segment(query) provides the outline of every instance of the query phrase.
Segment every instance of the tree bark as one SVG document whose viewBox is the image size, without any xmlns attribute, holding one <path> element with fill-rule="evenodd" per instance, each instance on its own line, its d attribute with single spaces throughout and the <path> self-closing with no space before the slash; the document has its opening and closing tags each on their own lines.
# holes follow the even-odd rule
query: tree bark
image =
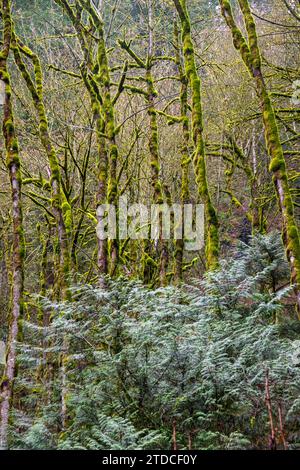
<svg viewBox="0 0 300 470">
<path fill-rule="evenodd" d="M 183 47 L 183 53 L 185 65 L 185 72 L 189 82 L 192 94 L 192 127 L 194 147 L 193 162 L 198 192 L 201 199 L 205 206 L 206 230 L 206 265 L 207 269 L 213 269 L 218 266 L 219 252 L 219 226 L 217 214 L 212 201 L 208 185 L 205 155 L 205 144 L 203 134 L 203 123 L 201 93 L 201 81 L 196 67 L 194 46 L 191 34 L 191 24 L 186 4 L 186 0 L 173 0 L 181 22 L 181 27 Z"/>
<path fill-rule="evenodd" d="M 188 115 L 188 79 L 182 65 L 181 50 L 179 38 L 179 31 L 176 20 L 175 22 L 174 27 L 174 43 L 176 51 L 176 64 L 178 68 L 179 76 L 181 85 L 180 96 L 180 104 L 182 124 L 183 143 L 181 149 L 181 201 L 182 207 L 189 202 L 190 197 L 189 186 L 189 174 L 190 156 L 189 152 L 190 136 L 190 131 Z M 183 279 L 184 244 L 184 239 L 182 238 L 176 241 L 175 256 L 175 264 L 174 275 L 175 283 L 180 283 Z M 184 232 L 184 226 L 183 228 L 183 234 Z"/>
<path fill-rule="evenodd" d="M 12 31 L 11 8 L 10 0 L 2 0 L 1 4 L 2 10 L 2 19 L 4 24 L 3 45 L 0 55 L 0 78 L 5 84 L 5 96 L 3 126 L 3 133 L 5 141 L 7 164 L 10 179 L 12 194 L 13 245 L 12 252 L 12 305 L 11 316 L 9 324 L 9 332 L 7 348 L 6 363 L 2 380 L 0 394 L 1 399 L 0 414 L 1 418 L 0 431 L 0 448 L 5 449 L 8 447 L 8 427 L 14 381 L 16 372 L 16 350 L 18 337 L 20 332 L 20 318 L 22 317 L 23 305 L 23 263 L 25 247 L 23 229 L 21 188 L 22 184 L 20 169 L 20 164 L 18 140 L 15 131 L 14 119 L 12 105 L 12 95 L 10 77 L 7 64 L 11 45 Z"/>
<path fill-rule="evenodd" d="M 55 288 L 57 298 L 63 300 L 68 297 L 68 288 L 70 269 L 69 236 L 72 230 L 72 208 L 62 189 L 60 168 L 55 148 L 52 144 L 49 131 L 49 127 L 44 104 L 42 68 L 38 56 L 34 53 L 16 37 L 13 30 L 13 45 L 15 60 L 30 93 L 38 116 L 39 124 L 40 139 L 48 158 L 49 165 L 51 176 L 52 202 L 52 206 L 56 222 L 58 245 L 59 271 L 56 277 Z M 27 69 L 21 57 L 21 52 L 32 61 L 34 68 L 35 83 L 33 82 Z"/>
</svg>

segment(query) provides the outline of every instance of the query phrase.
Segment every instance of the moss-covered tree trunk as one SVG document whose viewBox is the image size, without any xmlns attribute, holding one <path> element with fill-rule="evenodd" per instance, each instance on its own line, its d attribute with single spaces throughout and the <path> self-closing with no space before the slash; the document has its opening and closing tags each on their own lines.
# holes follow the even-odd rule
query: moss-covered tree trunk
<svg viewBox="0 0 300 470">
<path fill-rule="evenodd" d="M 242 59 L 255 82 L 258 96 L 260 101 L 263 115 L 263 120 L 265 131 L 265 139 L 270 161 L 269 171 L 271 172 L 277 196 L 278 204 L 282 218 L 283 230 L 283 241 L 286 251 L 287 256 L 291 269 L 291 282 L 295 287 L 298 315 L 300 320 L 300 244 L 299 231 L 294 214 L 294 206 L 289 187 L 287 169 L 274 109 L 264 78 L 262 70 L 261 55 L 256 30 L 255 22 L 251 12 L 248 0 L 239 0 L 239 4 L 244 20 L 248 36 L 248 42 L 235 22 L 230 2 L 227 0 L 220 0 L 222 13 L 231 31 L 235 48 L 240 52 Z"/>
<path fill-rule="evenodd" d="M 58 5 L 65 11 L 77 33 L 84 59 L 81 69 L 83 79 L 91 98 L 93 110 L 96 122 L 96 129 L 99 154 L 99 183 L 97 197 L 97 203 L 102 204 L 106 203 L 113 204 L 117 207 L 118 190 L 117 179 L 118 147 L 116 139 L 116 128 L 113 99 L 111 95 L 111 86 L 110 71 L 107 54 L 107 49 L 104 31 L 104 24 L 99 11 L 89 0 L 78 0 L 75 11 L 67 0 L 54 0 Z M 100 277 L 108 271 L 112 275 L 117 273 L 119 261 L 119 241 L 115 239 L 108 242 L 98 239 L 98 265 Z M 80 10 L 86 12 L 91 29 L 97 33 L 96 49 L 97 53 L 94 58 L 90 32 L 83 26 Z"/>
<path fill-rule="evenodd" d="M 201 81 L 197 69 L 195 59 L 195 52 L 191 32 L 191 24 L 185 0 L 173 0 L 181 22 L 181 28 L 183 48 L 183 54 L 185 66 L 185 73 L 189 81 L 192 95 L 192 127 L 194 147 L 193 162 L 198 192 L 201 199 L 205 206 L 206 232 L 206 263 L 207 269 L 213 269 L 218 266 L 219 250 L 219 227 L 217 214 L 212 201 L 208 185 L 207 176 L 205 154 L 205 144 L 203 134 L 203 121 L 201 95 Z"/>
<path fill-rule="evenodd" d="M 20 332 L 20 320 L 22 316 L 23 304 L 23 264 L 25 245 L 23 231 L 21 190 L 22 181 L 21 177 L 18 141 L 16 136 L 12 104 L 12 93 L 8 68 L 8 59 L 11 46 L 12 29 L 11 8 L 11 4 L 9 0 L 2 0 L 1 5 L 3 26 L 4 24 L 3 44 L 0 56 L 0 79 L 5 83 L 5 96 L 3 126 L 3 132 L 6 150 L 7 164 L 11 184 L 12 204 L 13 239 L 12 256 L 12 286 L 11 315 L 10 315 L 7 347 L 6 364 L 1 382 L 0 398 L 1 402 L 0 407 L 0 415 L 1 419 L 0 428 L 0 448 L 4 449 L 7 448 L 7 439 L 9 415 L 16 369 L 16 347 L 18 336 Z"/>
<path fill-rule="evenodd" d="M 89 93 L 90 97 L 95 125 L 98 150 L 98 184 L 97 199 L 96 203 L 98 207 L 107 203 L 107 193 L 108 183 L 107 185 L 109 159 L 105 135 L 105 123 L 102 115 L 101 100 L 91 83 L 88 76 L 86 68 L 82 67 L 81 71 L 85 85 Z M 99 238 L 97 240 L 97 264 L 99 272 L 99 279 L 101 286 L 105 285 L 104 277 L 108 272 L 108 245 L 107 240 Z M 97 210 L 97 219 L 99 224 L 102 224 L 102 216 Z"/>
<path fill-rule="evenodd" d="M 96 125 L 96 129 L 98 146 L 98 184 L 97 203 L 97 207 L 106 203 L 107 201 L 108 156 L 107 154 L 105 138 L 102 137 L 104 130 L 104 124 L 100 114 L 100 109 L 95 112 Z M 98 238 L 98 248 L 97 265 L 99 270 L 99 274 L 100 282 L 103 286 L 103 276 L 108 273 L 108 249 L 107 240 Z M 101 221 L 98 215 L 98 222 L 102 222 Z"/>
<path fill-rule="evenodd" d="M 176 57 L 176 64 L 178 68 L 180 83 L 181 83 L 180 98 L 180 104 L 182 123 L 182 129 L 183 141 L 181 149 L 181 202 L 182 206 L 189 203 L 190 198 L 189 185 L 189 174 L 190 156 L 189 152 L 190 138 L 190 130 L 188 114 L 188 79 L 183 68 L 182 64 L 181 49 L 180 44 L 179 29 L 176 21 L 175 20 L 174 29 L 174 42 Z M 184 238 L 176 241 L 174 277 L 175 283 L 181 282 L 183 278 L 184 245 L 184 244 Z"/>
<path fill-rule="evenodd" d="M 158 114 L 155 103 L 157 92 L 154 85 L 153 68 L 155 57 L 154 51 L 153 12 L 153 0 L 147 0 L 148 22 L 148 39 L 147 56 L 144 60 L 134 52 L 126 41 L 119 41 L 121 48 L 124 49 L 135 62 L 137 68 L 144 70 L 145 76 L 140 79 L 146 83 L 146 90 L 137 87 L 133 87 L 126 85 L 126 87 L 135 93 L 143 95 L 146 101 L 150 127 L 149 138 L 150 168 L 151 173 L 152 199 L 153 204 L 159 205 L 163 204 L 165 200 L 162 182 L 161 184 L 160 167 L 159 134 L 158 125 Z M 151 229 L 149 227 L 149 239 L 145 241 L 143 249 L 143 257 L 142 261 L 144 282 L 150 284 L 158 283 L 161 285 L 166 285 L 166 268 L 168 264 L 164 258 L 168 258 L 167 251 L 167 245 L 162 238 L 162 218 L 160 214 L 160 218 L 157 222 L 160 232 L 156 241 L 156 249 L 154 252 L 153 245 L 150 240 L 150 233 Z"/>
<path fill-rule="evenodd" d="M 147 94 L 146 98 L 148 106 L 147 110 L 150 124 L 149 146 L 150 154 L 151 179 L 153 190 L 153 203 L 158 205 L 164 203 L 164 197 L 162 185 L 160 179 L 160 166 L 159 143 L 158 123 L 155 105 L 155 98 L 157 95 L 154 84 L 154 80 L 152 72 L 153 65 L 154 49 L 153 15 L 153 0 L 148 0 L 148 51 L 146 63 L 146 72 Z M 166 285 L 167 249 L 166 243 L 162 240 L 162 220 L 160 215 L 159 226 L 160 231 L 157 249 L 158 271 L 159 281 L 160 285 Z"/>
<path fill-rule="evenodd" d="M 48 121 L 44 104 L 43 89 L 43 78 L 41 65 L 38 56 L 34 53 L 16 37 L 13 31 L 13 45 L 15 60 L 18 67 L 24 79 L 28 89 L 31 94 L 38 118 L 39 126 L 40 139 L 48 158 L 51 177 L 50 181 L 52 192 L 52 207 L 56 222 L 57 232 L 57 247 L 59 259 L 59 271 L 56 277 L 55 287 L 56 297 L 60 299 L 64 299 L 68 297 L 68 285 L 70 269 L 69 237 L 72 230 L 72 211 L 71 206 L 64 193 L 61 182 L 61 174 L 57 154 L 50 137 Z M 23 54 L 33 63 L 35 82 L 33 82 L 20 54 Z"/>
<path fill-rule="evenodd" d="M 111 86 L 110 75 L 105 42 L 104 37 L 104 30 L 102 21 L 99 18 L 98 25 L 98 32 L 100 40 L 98 47 L 98 55 L 99 73 L 96 78 L 96 80 L 102 89 L 103 101 L 104 125 L 104 129 L 108 144 L 108 169 L 109 173 L 107 195 L 108 203 L 113 205 L 117 208 L 118 204 L 117 200 L 118 196 L 117 171 L 118 155 L 118 148 L 116 140 L 116 130 L 114 110 L 111 95 Z M 109 271 L 111 275 L 117 274 L 119 259 L 119 243 L 117 238 L 110 241 L 109 248 Z M 100 179 L 99 183 L 101 189 L 101 182 L 104 191 L 104 177 L 105 166 L 104 154 L 101 157 Z"/>
<path fill-rule="evenodd" d="M 31 96 L 38 117 L 40 140 L 45 150 L 48 159 L 51 177 L 50 181 L 52 196 L 52 208 L 56 223 L 56 230 L 57 238 L 56 243 L 58 259 L 58 272 L 55 278 L 55 298 L 62 300 L 67 300 L 70 296 L 68 287 L 70 278 L 70 242 L 72 231 L 72 210 L 71 205 L 63 189 L 60 167 L 56 151 L 52 143 L 49 128 L 44 102 L 43 85 L 43 77 L 41 64 L 39 58 L 27 45 L 23 44 L 13 30 L 13 48 L 16 63 L 23 77 Z M 67 415 L 67 408 L 66 367 L 68 343 L 64 341 L 62 354 L 60 360 L 60 370 L 62 377 L 61 404 L 61 417 L 62 429 L 66 429 Z M 31 62 L 33 66 L 34 76 L 34 82 L 22 58 L 22 55 L 26 56 Z"/>
</svg>

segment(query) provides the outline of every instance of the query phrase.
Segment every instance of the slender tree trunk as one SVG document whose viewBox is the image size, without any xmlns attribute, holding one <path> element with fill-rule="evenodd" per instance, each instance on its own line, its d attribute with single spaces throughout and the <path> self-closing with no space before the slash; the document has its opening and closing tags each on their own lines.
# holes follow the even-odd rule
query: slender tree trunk
<svg viewBox="0 0 300 470">
<path fill-rule="evenodd" d="M 175 452 L 176 451 L 178 450 L 177 439 L 177 424 L 176 419 L 173 419 L 172 426 L 172 448 Z"/>
<path fill-rule="evenodd" d="M 57 244 L 59 263 L 59 271 L 56 277 L 55 288 L 56 297 L 61 300 L 69 299 L 68 282 L 69 284 L 70 266 L 69 239 L 72 231 L 72 209 L 63 191 L 59 164 L 55 148 L 52 144 L 49 131 L 49 127 L 44 104 L 42 68 L 38 56 L 34 53 L 17 38 L 13 31 L 13 41 L 15 60 L 18 67 L 22 75 L 31 94 L 36 111 L 38 115 L 39 123 L 40 139 L 48 157 L 49 164 L 51 175 L 52 201 L 52 206 L 56 222 L 58 244 Z M 62 429 L 66 428 L 66 414 L 67 376 L 66 367 L 68 347 L 68 342 L 64 338 L 63 349 L 60 360 L 60 370 L 62 378 L 61 403 L 61 415 Z M 34 68 L 35 84 L 32 80 L 21 57 L 21 53 L 31 60 Z"/>
<path fill-rule="evenodd" d="M 92 54 L 93 49 L 90 45 L 90 34 L 83 25 L 80 17 L 76 16 L 71 6 L 67 0 L 54 0 L 67 14 L 78 35 L 78 37 L 84 58 L 84 63 L 81 68 L 84 82 L 90 94 L 94 113 L 96 120 L 96 128 L 99 153 L 99 182 L 97 198 L 100 205 L 106 202 L 113 204 L 117 207 L 118 190 L 117 179 L 118 147 L 116 140 L 116 126 L 114 112 L 114 104 L 111 95 L 111 83 L 106 44 L 104 33 L 104 25 L 101 16 L 101 4 L 98 9 L 92 2 L 85 0 L 78 0 L 81 7 L 88 15 L 98 35 L 97 44 L 97 55 L 95 59 Z M 108 271 L 111 276 L 117 273 L 119 261 L 119 244 L 118 239 L 109 241 L 109 242 L 98 240 L 98 265 L 101 279 Z M 105 182 L 108 178 L 108 184 Z"/>
<path fill-rule="evenodd" d="M 105 118 L 104 127 L 108 142 L 108 152 L 109 180 L 107 194 L 108 203 L 113 205 L 117 208 L 118 189 L 117 178 L 118 148 L 116 141 L 116 129 L 114 112 L 114 108 L 112 102 L 110 87 L 110 75 L 105 42 L 103 24 L 99 18 L 98 29 L 100 39 L 98 51 L 99 75 L 96 79 L 102 88 L 103 98 L 103 109 Z M 109 271 L 111 275 L 117 274 L 117 272 L 119 261 L 119 245 L 118 238 L 109 242 L 109 260 L 110 264 Z M 106 162 L 102 157 L 103 171 L 105 171 L 104 167 Z M 100 188 L 103 183 L 100 178 Z"/>
<path fill-rule="evenodd" d="M 190 196 L 189 189 L 189 173 L 190 157 L 189 153 L 190 137 L 189 119 L 187 115 L 188 111 L 188 79 L 185 73 L 182 65 L 179 31 L 176 20 L 174 26 L 174 41 L 176 52 L 176 64 L 178 68 L 181 85 L 180 98 L 180 102 L 182 125 L 183 143 L 181 149 L 181 202 L 182 206 L 189 203 Z M 183 279 L 184 244 L 184 239 L 182 238 L 176 241 L 175 258 L 175 274 L 174 272 L 175 283 L 180 283 Z M 184 226 L 183 228 L 183 235 L 184 233 Z"/>
<path fill-rule="evenodd" d="M 25 81 L 32 98 L 39 120 L 39 125 L 40 139 L 48 158 L 51 175 L 52 206 L 56 222 L 58 244 L 59 270 L 56 280 L 56 297 L 63 300 L 68 297 L 68 285 L 70 269 L 69 237 L 72 230 L 72 209 L 62 189 L 61 180 L 61 174 L 56 151 L 52 144 L 49 131 L 49 127 L 44 104 L 42 68 L 38 56 L 34 53 L 17 38 L 13 31 L 13 45 L 15 60 L 18 67 Z M 35 83 L 33 82 L 27 69 L 21 57 L 21 52 L 32 61 L 34 68 Z"/>
<path fill-rule="evenodd" d="M 98 168 L 98 183 L 97 206 L 99 207 L 107 202 L 107 187 L 108 159 L 105 140 L 101 135 L 104 127 L 101 118 L 97 112 L 96 122 L 98 146 L 98 153 L 99 157 Z M 99 273 L 100 283 L 104 286 L 104 277 L 102 277 L 108 273 L 108 251 L 107 240 L 103 240 L 98 238 L 98 253 L 97 262 Z M 101 221 L 100 216 L 97 216 L 99 224 Z"/>
<path fill-rule="evenodd" d="M 7 166 L 11 183 L 12 195 L 13 242 L 12 263 L 12 307 L 11 316 L 9 324 L 9 332 L 7 348 L 6 364 L 3 377 L 1 383 L 1 389 L 0 393 L 1 401 L 0 414 L 1 418 L 0 431 L 0 448 L 5 449 L 8 445 L 8 426 L 12 395 L 16 369 L 16 347 L 20 328 L 19 321 L 22 316 L 23 304 L 23 262 L 25 246 L 23 231 L 21 188 L 22 183 L 21 179 L 18 141 L 15 132 L 14 120 L 11 97 L 12 93 L 11 89 L 10 78 L 7 65 L 11 42 L 12 33 L 11 4 L 9 0 L 2 0 L 2 19 L 4 24 L 3 47 L 0 56 L 0 78 L 5 84 L 5 95 L 3 129 L 3 133 L 5 141 L 7 161 Z"/>
<path fill-rule="evenodd" d="M 272 404 L 270 392 L 269 371 L 269 370 L 266 371 L 265 384 L 265 400 L 268 412 L 269 419 L 270 433 L 269 442 L 269 446 L 270 450 L 276 450 L 277 446 L 276 439 L 276 435 L 273 416 Z"/>
<path fill-rule="evenodd" d="M 183 53 L 185 65 L 185 72 L 190 84 L 192 95 L 192 121 L 194 148 L 193 161 L 199 195 L 205 206 L 206 230 L 206 263 L 207 269 L 213 269 L 218 266 L 219 250 L 219 227 L 218 218 L 210 195 L 208 183 L 205 156 L 205 144 L 203 134 L 203 122 L 201 96 L 201 81 L 196 67 L 194 46 L 191 34 L 191 24 L 186 4 L 186 0 L 173 0 L 181 22 L 181 26 L 183 47 Z"/>
<path fill-rule="evenodd" d="M 97 67 L 98 72 L 95 76 L 95 81 L 101 91 L 102 97 L 102 105 L 104 120 L 104 131 L 107 139 L 108 155 L 108 170 L 109 168 L 108 178 L 107 199 L 109 204 L 113 204 L 117 208 L 118 189 L 117 178 L 118 148 L 116 140 L 116 128 L 114 111 L 114 107 L 111 95 L 111 86 L 110 71 L 108 62 L 106 42 L 104 35 L 104 24 L 99 12 L 93 7 L 91 3 L 85 0 L 79 0 L 81 5 L 88 13 L 93 21 L 98 34 Z M 119 261 L 119 245 L 118 238 L 110 241 L 108 246 L 109 252 L 109 272 L 112 276 L 117 273 Z M 107 171 L 105 167 L 105 160 L 102 155 L 100 173 L 100 189 L 103 193 L 102 198 L 104 195 L 104 189 L 103 172 Z M 101 244 L 100 252 L 104 261 L 104 256 L 105 244 Z"/>
<path fill-rule="evenodd" d="M 255 123 L 252 123 L 252 130 L 251 147 L 252 160 L 251 171 L 253 176 L 251 180 L 251 198 L 252 220 L 252 231 L 253 235 L 261 231 L 262 227 L 260 213 L 261 211 L 256 200 L 258 196 L 258 167 L 256 151 L 256 142 L 255 127 Z"/>
<path fill-rule="evenodd" d="M 148 107 L 147 113 L 148 113 L 150 124 L 149 148 L 150 152 L 151 179 L 153 190 L 153 203 L 158 205 L 164 203 L 164 197 L 162 185 L 160 179 L 160 166 L 159 143 L 159 139 L 157 115 L 155 104 L 155 97 L 158 95 L 155 89 L 152 71 L 153 65 L 154 46 L 153 23 L 153 0 L 148 0 L 148 52 L 146 64 L 147 101 Z M 160 231 L 157 249 L 157 259 L 159 260 L 158 271 L 160 285 L 164 285 L 166 282 L 167 247 L 165 242 L 162 238 L 162 216 L 160 213 L 160 219 L 158 222 Z"/>
<path fill-rule="evenodd" d="M 105 123 L 102 117 L 101 108 L 101 103 L 91 84 L 85 67 L 81 70 L 84 83 L 90 95 L 90 98 L 93 111 L 96 130 L 96 134 L 98 150 L 98 181 L 97 204 L 97 208 L 101 205 L 108 203 L 107 196 L 108 184 L 107 184 L 109 160 L 105 136 Z M 99 238 L 97 240 L 97 264 L 99 272 L 99 277 L 100 285 L 105 286 L 104 276 L 108 273 L 108 245 L 107 241 Z M 97 214 L 98 223 L 102 224 L 102 216 Z"/>
</svg>

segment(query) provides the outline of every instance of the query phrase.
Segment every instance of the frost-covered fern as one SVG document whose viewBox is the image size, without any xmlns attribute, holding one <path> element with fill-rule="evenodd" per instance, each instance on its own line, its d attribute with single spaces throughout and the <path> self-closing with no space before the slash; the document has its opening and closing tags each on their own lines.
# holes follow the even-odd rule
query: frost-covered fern
<svg viewBox="0 0 300 470">
<path fill-rule="evenodd" d="M 271 431 L 265 391 L 270 393 L 277 446 L 295 448 L 300 441 L 299 417 L 300 391 L 299 330 L 293 319 L 293 310 L 282 301 L 291 294 L 290 288 L 282 289 L 288 273 L 278 234 L 255 238 L 249 246 L 241 245 L 232 261 L 222 263 L 221 269 L 210 274 L 201 282 L 179 289 L 170 287 L 152 291 L 137 282 L 130 282 L 124 279 L 108 280 L 106 290 L 89 285 L 73 287 L 72 302 L 59 305 L 44 302 L 44 308 L 52 310 L 52 320 L 47 328 L 28 322 L 24 323 L 24 343 L 19 345 L 19 366 L 21 371 L 16 386 L 27 391 L 22 408 L 27 410 L 26 416 L 16 409 L 11 437 L 16 448 L 97 449 L 171 449 L 175 431 L 178 448 L 213 449 L 235 449 L 268 448 Z M 66 391 L 67 426 L 62 430 L 61 415 L 62 381 Z"/>
</svg>

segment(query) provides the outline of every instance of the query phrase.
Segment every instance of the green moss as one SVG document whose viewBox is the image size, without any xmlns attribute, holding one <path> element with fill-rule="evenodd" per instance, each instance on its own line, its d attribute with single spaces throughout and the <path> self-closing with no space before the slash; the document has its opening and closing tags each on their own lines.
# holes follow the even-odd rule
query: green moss
<svg viewBox="0 0 300 470">
<path fill-rule="evenodd" d="M 52 188 L 51 187 L 50 182 L 44 179 L 42 181 L 42 186 L 44 190 L 48 190 Z"/>
<path fill-rule="evenodd" d="M 12 135 L 14 131 L 14 124 L 12 120 L 13 119 L 7 119 L 4 124 L 5 130 L 8 133 L 6 134 Z"/>
<path fill-rule="evenodd" d="M 14 37 L 14 49 L 15 59 L 29 91 L 31 93 L 32 99 L 39 121 L 39 127 L 40 139 L 48 158 L 51 174 L 50 179 L 50 183 L 42 181 L 43 187 L 51 188 L 51 202 L 52 206 L 55 210 L 56 223 L 60 237 L 58 249 L 63 254 L 60 258 L 57 281 L 62 287 L 56 289 L 59 294 L 61 291 L 63 296 L 68 296 L 66 288 L 69 270 L 68 235 L 70 235 L 72 227 L 72 210 L 65 198 L 61 186 L 61 180 L 60 169 L 55 149 L 52 144 L 49 132 L 49 127 L 44 104 L 43 89 L 43 77 L 41 65 L 38 56 L 31 51 L 30 48 L 21 43 L 22 42 Z M 35 83 L 32 81 L 31 76 L 21 58 L 20 52 L 33 62 Z"/>
<path fill-rule="evenodd" d="M 150 256 L 147 254 L 146 253 L 143 260 L 144 262 L 147 266 L 157 267 L 158 265 L 156 261 Z"/>
<path fill-rule="evenodd" d="M 263 118 L 266 144 L 270 158 L 270 164 L 269 169 L 273 176 L 273 180 L 277 196 L 279 209 L 282 216 L 283 224 L 283 241 L 285 245 L 288 260 L 290 261 L 292 283 L 295 284 L 297 293 L 299 299 L 300 285 L 300 245 L 299 234 L 295 220 L 293 204 L 289 187 L 286 166 L 274 109 L 265 83 L 261 68 L 261 59 L 255 24 L 250 8 L 248 0 L 238 0 L 244 19 L 248 36 L 249 45 L 244 46 L 245 41 L 240 31 L 236 25 L 229 2 L 224 0 L 220 0 L 223 14 L 232 32 L 235 47 L 239 50 L 246 66 L 255 81 L 260 99 L 263 113 Z M 298 301 L 298 311 L 300 319 L 300 305 Z"/>
<path fill-rule="evenodd" d="M 197 257 L 193 258 L 191 262 L 184 265 L 182 269 L 184 273 L 186 270 L 190 269 L 196 265 L 199 260 L 199 259 L 200 258 Z"/>
<path fill-rule="evenodd" d="M 158 161 L 151 161 L 150 164 L 152 168 L 158 172 L 159 172 L 160 168 Z"/>
<path fill-rule="evenodd" d="M 291 225 L 288 229 L 288 235 L 291 240 L 297 240 L 299 236 L 299 232 L 297 227 L 295 225 Z"/>
<path fill-rule="evenodd" d="M 185 75 L 188 79 L 192 93 L 192 125 L 194 148 L 193 162 L 198 192 L 205 205 L 206 225 L 206 232 L 207 236 L 206 245 L 206 261 L 208 269 L 215 268 L 218 264 L 219 243 L 218 230 L 218 220 L 216 212 L 213 206 L 207 182 L 205 156 L 205 148 L 203 136 L 203 122 L 201 96 L 201 81 L 197 71 L 195 60 L 194 46 L 191 35 L 191 26 L 185 0 L 181 0 L 181 2 L 176 2 L 176 6 L 181 22 Z"/>
<path fill-rule="evenodd" d="M 273 158 L 269 166 L 269 171 L 274 173 L 281 170 L 285 170 L 286 167 L 285 162 L 282 158 L 282 155 Z M 282 154 L 282 152 L 279 153 Z"/>
<path fill-rule="evenodd" d="M 72 210 L 71 206 L 67 200 L 64 200 L 63 204 L 62 205 L 62 210 L 64 217 L 65 228 L 67 233 L 70 234 L 72 229 L 73 222 L 72 217 Z"/>
</svg>

